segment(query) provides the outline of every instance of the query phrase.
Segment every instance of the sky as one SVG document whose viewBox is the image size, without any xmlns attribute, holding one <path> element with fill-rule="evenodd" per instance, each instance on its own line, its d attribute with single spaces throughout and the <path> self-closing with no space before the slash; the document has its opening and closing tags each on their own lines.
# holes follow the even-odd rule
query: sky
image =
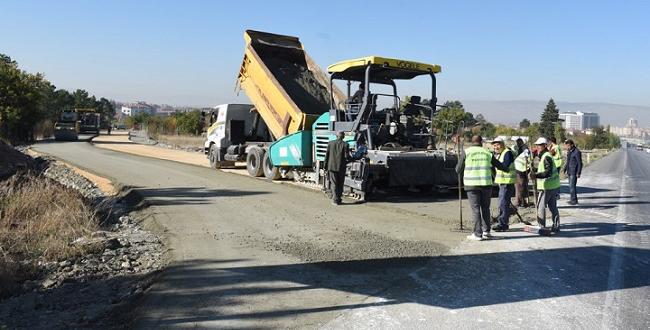
<svg viewBox="0 0 650 330">
<path fill-rule="evenodd" d="M 245 95 L 235 95 L 235 82 L 244 51 L 243 32 L 248 29 L 298 36 L 307 51 L 322 68 L 342 60 L 372 55 L 400 58 L 442 65 L 442 71 L 438 76 L 438 97 L 442 100 L 546 100 L 550 98 L 567 102 L 600 102 L 650 106 L 650 1 L 355 1 L 142 1 L 65 1 L 0 0 L 0 52 L 9 55 L 27 72 L 41 72 L 57 87 L 71 90 L 82 88 L 97 96 L 122 101 L 144 100 L 151 103 L 194 106 L 209 106 L 232 102 L 246 102 Z M 425 94 L 429 86 L 409 85 L 399 95 Z"/>
</svg>

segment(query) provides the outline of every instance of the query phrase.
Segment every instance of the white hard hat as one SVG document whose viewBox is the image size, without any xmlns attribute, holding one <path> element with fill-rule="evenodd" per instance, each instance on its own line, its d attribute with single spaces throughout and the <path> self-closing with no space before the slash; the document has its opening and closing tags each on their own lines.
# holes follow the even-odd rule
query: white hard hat
<svg viewBox="0 0 650 330">
<path fill-rule="evenodd" d="M 493 139 L 491 143 L 502 143 L 503 145 L 504 141 L 503 138 L 499 137 L 495 138 L 494 141 Z"/>
<path fill-rule="evenodd" d="M 541 137 L 537 139 L 534 144 L 537 145 L 547 144 L 548 143 L 546 138 L 542 137 Z"/>
</svg>

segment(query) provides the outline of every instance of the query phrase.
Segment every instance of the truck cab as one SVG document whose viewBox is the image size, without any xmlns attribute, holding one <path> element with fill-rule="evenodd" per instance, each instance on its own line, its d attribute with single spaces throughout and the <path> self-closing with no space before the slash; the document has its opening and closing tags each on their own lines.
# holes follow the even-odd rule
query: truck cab
<svg viewBox="0 0 650 330">
<path fill-rule="evenodd" d="M 204 152 L 209 158 L 211 167 L 216 168 L 234 166 L 237 161 L 246 161 L 247 151 L 255 147 L 262 147 L 273 141 L 272 140 L 266 125 L 259 115 L 254 106 L 249 104 L 223 104 L 215 107 L 210 111 L 209 126 L 206 133 L 206 140 L 204 144 Z"/>
</svg>

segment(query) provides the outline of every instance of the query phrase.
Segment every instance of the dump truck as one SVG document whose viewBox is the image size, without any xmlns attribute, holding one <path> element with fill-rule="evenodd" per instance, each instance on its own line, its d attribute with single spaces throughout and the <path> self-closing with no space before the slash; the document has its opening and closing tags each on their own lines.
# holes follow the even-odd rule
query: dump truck
<svg viewBox="0 0 650 330">
<path fill-rule="evenodd" d="M 329 110 L 329 98 L 343 99 L 342 93 L 336 89 L 332 94 L 326 87 L 328 83 L 327 74 L 321 71 L 304 51 L 298 38 L 249 30 L 244 34 L 247 46 L 237 82 L 239 87 L 244 90 L 255 105 L 235 104 L 226 104 L 215 107 L 210 113 L 211 126 L 207 130 L 207 138 L 204 149 L 212 167 L 217 168 L 232 166 L 239 161 L 246 161 L 248 171 L 251 176 L 265 176 L 270 179 L 276 179 L 287 176 L 291 168 L 271 165 L 267 152 L 270 146 L 277 140 L 295 133 L 309 130 L 318 117 Z M 311 162 L 311 157 L 307 157 L 303 163 Z M 312 153 L 305 148 L 302 152 Z"/>
<path fill-rule="evenodd" d="M 54 133 L 55 140 L 60 141 L 74 141 L 78 140 L 79 129 L 78 114 L 76 111 L 72 111 L 64 111 L 60 114 L 59 119 L 55 124 L 54 127 L 55 128 Z"/>
<path fill-rule="evenodd" d="M 426 189 L 436 186 L 452 187 L 458 184 L 454 168 L 457 162 L 457 156 L 436 148 L 435 134 L 431 123 L 436 111 L 436 76 L 441 66 L 377 56 L 372 56 L 336 63 L 328 68 L 329 76 L 317 67 L 307 55 L 297 37 L 248 30 L 244 33 L 246 47 L 237 82 L 253 104 L 227 104 L 216 107 L 211 114 L 212 123 L 208 130 L 204 150 L 214 168 L 232 166 L 239 161 L 246 161 L 248 173 L 253 176 L 264 176 L 269 179 L 292 178 L 297 181 L 326 187 L 328 183 L 324 162 L 327 145 L 339 131 L 343 132 L 352 152 L 347 167 L 344 192 L 349 196 L 363 200 L 377 189 L 394 187 Z M 397 82 L 414 79 L 421 76 L 429 76 L 431 83 L 429 104 L 420 104 L 419 97 L 411 97 L 412 102 L 404 102 L 398 97 Z M 352 83 L 364 85 L 366 91 L 360 100 L 350 102 Z M 388 86 L 392 93 L 371 93 L 377 85 Z M 336 86 L 337 81 L 347 85 L 347 94 L 343 94 Z"/>
<path fill-rule="evenodd" d="M 74 110 L 79 114 L 79 132 L 83 134 L 86 133 L 99 134 L 101 121 L 101 115 L 93 108 L 78 108 Z"/>
</svg>

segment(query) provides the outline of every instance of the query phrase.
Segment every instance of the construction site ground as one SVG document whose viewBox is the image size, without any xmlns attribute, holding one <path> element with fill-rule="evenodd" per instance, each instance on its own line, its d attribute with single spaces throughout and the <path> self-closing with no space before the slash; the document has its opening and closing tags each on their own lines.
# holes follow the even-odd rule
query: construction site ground
<svg viewBox="0 0 650 330">
<path fill-rule="evenodd" d="M 398 208 L 407 215 L 422 216 L 430 217 L 440 224 L 446 225 L 450 228 L 460 227 L 459 214 L 459 205 L 457 191 L 450 191 L 435 193 L 426 193 L 402 191 L 397 194 L 379 194 L 371 204 L 373 207 L 384 208 Z M 101 135 L 94 138 L 92 142 L 95 147 L 147 157 L 166 160 L 210 168 L 206 155 L 198 152 L 191 152 L 137 143 L 130 140 L 127 132 L 122 131 L 108 135 Z M 234 168 L 225 168 L 218 171 L 246 176 L 250 178 L 270 182 L 263 177 L 253 178 L 248 175 L 245 162 L 238 162 Z M 272 183 L 290 185 L 300 188 L 319 191 L 312 186 L 306 186 L 290 180 L 279 180 Z M 464 227 L 471 224 L 470 214 L 471 210 L 466 200 L 462 203 L 465 222 Z M 523 218 L 531 221 L 535 220 L 534 210 L 530 208 L 522 208 L 519 213 Z M 497 199 L 493 197 L 492 208 L 492 214 L 497 215 Z M 513 222 L 520 222 L 517 218 L 513 217 Z M 348 203 L 357 203 L 353 200 L 348 200 Z"/>
<path fill-rule="evenodd" d="M 362 204 L 350 201 L 340 206 L 331 206 L 322 192 L 290 184 L 276 184 L 242 174 L 245 168 L 231 173 L 209 169 L 204 155 L 134 144 L 124 136 L 98 136 L 93 142 L 39 143 L 32 148 L 57 157 L 136 191 L 150 206 L 139 214 L 142 220 L 157 223 L 167 237 L 171 263 L 144 297 L 135 313 L 135 326 L 145 328 L 353 328 L 357 329 L 396 328 L 644 328 L 650 327 L 648 255 L 647 189 L 648 172 L 646 155 L 622 149 L 590 166 L 580 179 L 582 202 L 579 208 L 567 207 L 565 194 L 561 201 L 563 232 L 554 237 L 542 237 L 522 231 L 523 224 L 515 224 L 509 233 L 496 233 L 491 241 L 471 242 L 464 239 L 468 233 L 453 231 L 458 223 L 458 201 L 455 194 L 411 194 L 389 197 Z M 463 213 L 468 225 L 470 211 L 465 199 Z"/>
</svg>

